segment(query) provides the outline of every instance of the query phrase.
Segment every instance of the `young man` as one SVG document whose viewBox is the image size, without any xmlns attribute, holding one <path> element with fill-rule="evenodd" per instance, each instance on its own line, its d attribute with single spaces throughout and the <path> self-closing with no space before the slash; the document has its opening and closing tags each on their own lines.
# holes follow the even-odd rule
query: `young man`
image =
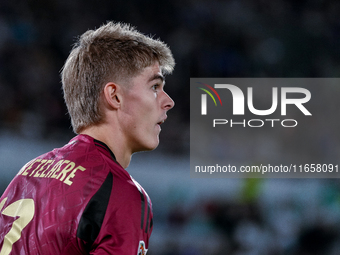
<svg viewBox="0 0 340 255">
<path fill-rule="evenodd" d="M 82 35 L 70 54 L 62 71 L 62 80 L 65 100 L 70 115 L 73 128 L 78 135 L 62 148 L 55 149 L 27 163 L 12 181 L 0 199 L 0 255 L 16 254 L 96 254 L 142 255 L 146 254 L 149 238 L 153 227 L 151 201 L 144 189 L 123 169 L 128 166 L 133 153 L 156 148 L 159 142 L 160 125 L 167 119 L 166 112 L 174 106 L 174 102 L 164 91 L 164 74 L 171 73 L 174 66 L 174 60 L 168 47 L 162 42 L 143 35 L 128 25 L 110 22 L 94 31 L 88 31 Z"/>
</svg>

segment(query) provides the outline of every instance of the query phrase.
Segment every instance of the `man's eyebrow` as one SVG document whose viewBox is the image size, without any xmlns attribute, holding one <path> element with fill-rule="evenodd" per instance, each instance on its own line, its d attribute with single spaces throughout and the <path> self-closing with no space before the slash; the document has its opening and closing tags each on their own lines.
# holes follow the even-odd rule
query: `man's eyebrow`
<svg viewBox="0 0 340 255">
<path fill-rule="evenodd" d="M 160 79 L 164 84 L 165 80 L 165 77 L 163 75 L 159 74 L 157 74 L 153 75 L 151 78 L 150 76 L 149 82 L 153 81 L 154 80 Z"/>
</svg>

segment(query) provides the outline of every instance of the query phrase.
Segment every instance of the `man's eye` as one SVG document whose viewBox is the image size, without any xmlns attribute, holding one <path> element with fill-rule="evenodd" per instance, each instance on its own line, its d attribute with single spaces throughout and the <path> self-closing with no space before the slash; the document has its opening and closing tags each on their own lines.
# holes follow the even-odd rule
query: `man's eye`
<svg viewBox="0 0 340 255">
<path fill-rule="evenodd" d="M 155 91 L 157 91 L 159 87 L 159 86 L 160 85 L 156 84 L 152 86 L 152 89 Z"/>
</svg>

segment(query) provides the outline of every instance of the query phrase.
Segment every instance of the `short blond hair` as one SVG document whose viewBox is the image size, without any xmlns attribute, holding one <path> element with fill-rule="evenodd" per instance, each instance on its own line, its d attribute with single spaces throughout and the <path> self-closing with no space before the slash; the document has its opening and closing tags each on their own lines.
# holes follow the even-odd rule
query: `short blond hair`
<svg viewBox="0 0 340 255">
<path fill-rule="evenodd" d="M 103 118 L 100 108 L 100 95 L 106 83 L 110 81 L 116 82 L 136 76 L 146 67 L 152 66 L 157 60 L 164 74 L 172 73 L 175 64 L 173 56 L 168 46 L 158 39 L 154 39 L 139 32 L 128 24 L 109 22 L 95 30 L 90 30 L 81 35 L 78 41 L 74 46 L 61 72 L 64 97 L 71 120 L 72 126 L 75 133 L 81 132 L 85 128 L 100 123 Z"/>
</svg>

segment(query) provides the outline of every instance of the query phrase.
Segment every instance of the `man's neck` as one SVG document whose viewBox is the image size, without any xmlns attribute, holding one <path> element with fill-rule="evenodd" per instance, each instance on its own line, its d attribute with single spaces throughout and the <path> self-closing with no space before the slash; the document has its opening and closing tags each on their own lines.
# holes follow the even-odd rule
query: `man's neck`
<svg viewBox="0 0 340 255">
<path fill-rule="evenodd" d="M 132 153 L 126 148 L 126 144 L 119 138 L 123 136 L 121 136 L 113 131 L 113 130 L 106 128 L 106 124 L 102 124 L 104 125 L 101 125 L 89 127 L 83 130 L 80 134 L 83 134 L 91 136 L 91 137 L 104 143 L 108 146 L 115 156 L 117 161 L 124 169 L 127 168 L 131 160 Z"/>
</svg>

